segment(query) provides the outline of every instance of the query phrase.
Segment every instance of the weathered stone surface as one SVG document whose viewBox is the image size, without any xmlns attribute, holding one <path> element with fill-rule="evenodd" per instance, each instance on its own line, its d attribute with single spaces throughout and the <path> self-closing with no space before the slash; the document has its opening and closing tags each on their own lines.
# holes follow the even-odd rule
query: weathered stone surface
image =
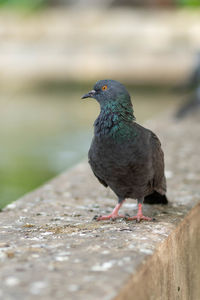
<svg viewBox="0 0 200 300">
<path fill-rule="evenodd" d="M 169 206 L 145 206 L 144 211 L 147 215 L 155 217 L 157 222 L 144 222 L 139 224 L 122 220 L 102 222 L 91 221 L 95 214 L 111 212 L 116 200 L 112 192 L 100 185 L 91 173 L 87 163 L 82 163 L 30 194 L 10 205 L 0 215 L 0 265 L 1 269 L 0 278 L 0 298 L 8 300 L 17 299 L 93 299 L 132 299 L 136 297 L 140 299 L 200 299 L 200 293 L 199 281 L 200 277 L 200 221 L 199 217 L 200 207 L 198 203 L 200 196 L 199 186 L 200 180 L 199 148 L 200 136 L 200 124 L 198 116 L 194 116 L 184 121 L 177 123 L 168 116 L 147 123 L 160 137 L 165 151 L 166 163 L 166 173 L 168 180 L 168 194 L 170 201 Z M 126 213 L 132 214 L 136 212 L 136 204 L 134 200 L 127 200 L 122 210 Z"/>
</svg>

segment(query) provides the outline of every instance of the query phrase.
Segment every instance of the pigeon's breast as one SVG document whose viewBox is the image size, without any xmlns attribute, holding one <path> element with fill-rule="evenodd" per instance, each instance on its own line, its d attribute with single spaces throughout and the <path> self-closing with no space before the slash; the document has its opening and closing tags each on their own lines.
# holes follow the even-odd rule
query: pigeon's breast
<svg viewBox="0 0 200 300">
<path fill-rule="evenodd" d="M 149 159 L 143 151 L 139 149 L 137 144 L 120 144 L 113 142 L 108 139 L 102 139 L 94 137 L 89 152 L 89 162 L 94 173 L 97 176 L 106 182 L 116 194 L 120 195 L 123 197 L 137 197 L 145 193 L 145 191 L 149 179 L 147 175 L 150 175 L 149 171 L 151 167 L 148 163 Z"/>
<path fill-rule="evenodd" d="M 111 172 L 118 166 L 122 166 L 125 167 L 129 162 L 129 160 L 127 156 L 126 149 L 127 147 L 118 144 L 105 138 L 97 138 L 95 137 L 91 145 L 88 156 L 89 156 L 89 160 L 91 165 L 91 167 L 93 162 L 95 166 L 98 165 L 101 170 L 102 174 L 104 170 L 106 168 L 110 169 L 106 171 L 106 173 Z"/>
</svg>

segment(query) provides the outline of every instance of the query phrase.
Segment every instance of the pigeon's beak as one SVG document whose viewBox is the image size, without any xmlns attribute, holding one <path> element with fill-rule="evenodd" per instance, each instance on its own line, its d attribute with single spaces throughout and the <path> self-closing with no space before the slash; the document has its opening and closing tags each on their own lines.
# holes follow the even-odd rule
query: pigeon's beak
<svg viewBox="0 0 200 300">
<path fill-rule="evenodd" d="M 96 91 L 95 90 L 91 90 L 91 91 L 81 97 L 81 99 L 89 98 L 93 98 L 96 93 Z"/>
</svg>

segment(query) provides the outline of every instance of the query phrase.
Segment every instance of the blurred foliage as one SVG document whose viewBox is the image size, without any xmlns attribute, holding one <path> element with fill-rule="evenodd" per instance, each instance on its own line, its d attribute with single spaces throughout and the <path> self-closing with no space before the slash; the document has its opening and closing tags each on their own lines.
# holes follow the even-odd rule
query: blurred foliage
<svg viewBox="0 0 200 300">
<path fill-rule="evenodd" d="M 200 0 L 178 0 L 178 4 L 184 6 L 199 7 L 200 7 Z"/>
<path fill-rule="evenodd" d="M 117 0 L 109 1 L 107 4 L 106 1 L 97 0 L 93 1 L 89 0 L 85 0 L 85 5 L 89 7 L 97 4 L 101 7 L 116 6 L 132 6 L 132 7 L 136 6 L 151 7 L 149 6 L 156 7 L 156 6 L 163 7 L 170 6 L 174 7 L 178 5 L 179 6 L 187 6 L 196 7 L 200 6 L 200 0 L 158 0 L 160 1 L 154 0 L 149 1 L 145 0 Z M 83 1 L 75 0 L 76 1 L 62 0 L 0 0 L 0 7 L 5 7 L 10 9 L 26 11 L 30 11 L 32 12 L 53 6 L 62 6 L 66 5 L 71 6 L 77 5 L 79 3 L 83 3 Z"/>
<path fill-rule="evenodd" d="M 47 6 L 48 2 L 47 0 L 0 0 L 0 6 L 3 7 L 16 10 L 32 11 L 36 11 L 41 9 Z"/>
</svg>

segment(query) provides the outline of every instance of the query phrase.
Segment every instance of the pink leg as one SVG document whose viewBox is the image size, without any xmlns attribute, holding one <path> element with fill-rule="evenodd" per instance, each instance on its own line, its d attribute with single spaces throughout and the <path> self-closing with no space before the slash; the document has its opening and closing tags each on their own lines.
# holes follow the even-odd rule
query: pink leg
<svg viewBox="0 0 200 300">
<path fill-rule="evenodd" d="M 125 218 L 125 216 L 124 215 L 120 215 L 118 214 L 119 210 L 120 209 L 122 205 L 125 200 L 117 204 L 111 214 L 106 216 L 95 216 L 94 219 L 98 221 L 103 220 L 108 220 L 110 219 L 114 220 L 118 218 Z"/>
<path fill-rule="evenodd" d="M 126 220 L 130 221 L 133 220 L 137 220 L 137 222 L 140 222 L 142 220 L 152 221 L 152 218 L 143 216 L 142 209 L 142 205 L 140 202 L 138 205 L 138 211 L 136 216 L 130 217 L 126 217 Z"/>
</svg>

